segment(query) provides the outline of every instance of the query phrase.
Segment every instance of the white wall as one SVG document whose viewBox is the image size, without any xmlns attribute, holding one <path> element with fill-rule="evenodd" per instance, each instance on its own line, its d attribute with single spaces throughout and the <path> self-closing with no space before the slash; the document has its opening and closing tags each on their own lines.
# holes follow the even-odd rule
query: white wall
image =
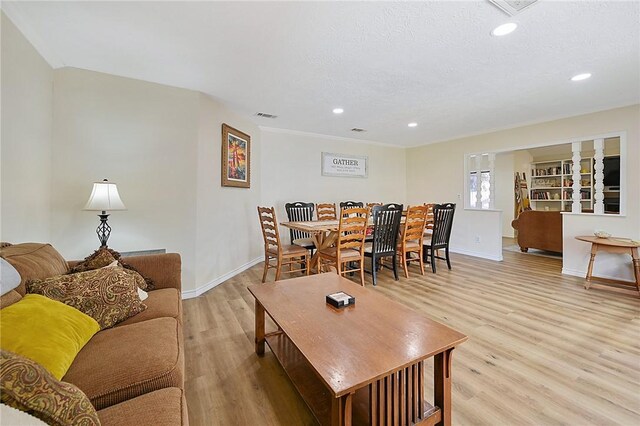
<svg viewBox="0 0 640 426">
<path fill-rule="evenodd" d="M 1 12 L 1 111 L 0 159 L 1 179 L 0 240 L 12 242 L 35 241 L 50 241 L 50 210 L 52 115 L 53 81 L 53 70 L 5 15 Z"/>
<path fill-rule="evenodd" d="M 336 138 L 299 132 L 284 132 L 271 129 L 262 129 L 262 204 L 276 207 L 279 222 L 286 221 L 285 202 L 300 201 L 319 203 L 324 202 L 339 202 L 349 200 L 368 202 L 388 202 L 406 203 L 406 160 L 403 148 L 358 142 L 342 138 Z M 368 156 L 368 178 L 335 177 L 321 176 L 321 156 L 322 152 Z"/>
<path fill-rule="evenodd" d="M 592 218 L 604 229 L 624 230 L 624 236 L 638 238 L 640 230 L 640 168 L 634 166 L 640 159 L 640 137 L 638 125 L 640 118 L 640 105 L 636 105 L 596 113 L 469 137 L 441 143 L 407 149 L 407 193 L 409 202 L 426 199 L 463 202 L 457 196 L 463 194 L 464 154 L 481 151 L 507 151 L 535 145 L 540 145 L 621 131 L 627 131 L 628 168 L 625 183 L 627 190 L 627 213 L 625 217 L 612 217 L 600 216 Z M 485 245 L 475 243 L 473 231 L 484 232 L 483 217 L 473 211 L 461 211 L 456 213 L 452 238 L 452 247 L 455 242 L 459 250 L 484 253 Z M 587 219 L 567 214 L 564 218 L 564 241 L 566 246 L 563 257 L 565 264 L 577 268 L 588 248 L 579 249 L 573 244 L 566 243 L 577 235 L 574 224 L 582 224 Z M 615 273 L 616 265 L 623 269 L 626 260 L 618 259 L 611 265 Z M 581 269 L 586 270 L 586 262 Z"/>
<path fill-rule="evenodd" d="M 232 113 L 216 100 L 201 94 L 200 99 L 197 167 L 198 171 L 197 196 L 196 279 L 198 290 L 188 295 L 197 295 L 218 284 L 235 273 L 263 259 L 262 240 L 257 215 L 256 206 L 260 204 L 261 194 L 261 154 L 263 150 L 260 132 L 257 126 L 244 117 Z M 223 122 L 251 136 L 251 188 L 221 187 L 221 129 Z"/>
<path fill-rule="evenodd" d="M 68 259 L 82 258 L 99 246 L 94 230 L 98 224 L 96 212 L 81 211 L 92 189 L 92 182 L 106 178 L 117 183 L 121 197 L 128 210 L 111 213 L 109 223 L 113 230 L 108 245 L 119 251 L 162 248 L 181 254 L 183 262 L 183 288 L 195 288 L 196 206 L 197 176 L 196 172 L 199 110 L 199 93 L 75 68 L 63 68 L 55 71 L 54 94 L 54 138 L 51 210 L 52 214 L 51 243 Z"/>
</svg>

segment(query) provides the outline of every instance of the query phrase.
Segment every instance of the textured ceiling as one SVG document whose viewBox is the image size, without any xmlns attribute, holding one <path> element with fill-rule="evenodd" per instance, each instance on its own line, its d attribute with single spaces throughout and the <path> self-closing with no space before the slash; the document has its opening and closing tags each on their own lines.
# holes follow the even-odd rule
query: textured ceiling
<svg viewBox="0 0 640 426">
<path fill-rule="evenodd" d="M 487 1 L 468 2 L 34 2 L 3 2 L 3 8 L 52 65 L 77 67 L 201 91 L 222 100 L 238 112 L 250 116 L 259 111 L 279 115 L 275 120 L 251 117 L 258 125 L 411 146 L 530 123 L 581 114 L 640 102 L 640 2 L 539 2 L 512 19 Z M 498 38 L 489 35 L 494 26 L 514 19 L 520 26 L 512 35 Z M 568 79 L 579 72 L 592 72 L 593 78 L 576 84 Z M 337 105 L 346 109 L 339 117 L 330 111 Z M 366 129 L 366 134 L 349 132 L 354 127 Z M 406 127 L 412 121 L 420 123 L 415 129 Z"/>
</svg>

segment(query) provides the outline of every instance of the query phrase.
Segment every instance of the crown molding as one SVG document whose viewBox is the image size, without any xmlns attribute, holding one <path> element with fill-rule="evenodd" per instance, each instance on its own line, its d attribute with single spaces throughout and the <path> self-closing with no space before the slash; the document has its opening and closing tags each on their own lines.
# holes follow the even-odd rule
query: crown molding
<svg viewBox="0 0 640 426">
<path fill-rule="evenodd" d="M 262 131 L 272 133 L 288 134 L 300 136 L 305 136 L 331 140 L 373 145 L 403 149 L 407 148 L 404 146 L 397 145 L 375 141 L 352 138 L 329 135 L 317 133 L 294 130 L 281 128 L 277 128 L 259 125 L 259 129 Z"/>
</svg>

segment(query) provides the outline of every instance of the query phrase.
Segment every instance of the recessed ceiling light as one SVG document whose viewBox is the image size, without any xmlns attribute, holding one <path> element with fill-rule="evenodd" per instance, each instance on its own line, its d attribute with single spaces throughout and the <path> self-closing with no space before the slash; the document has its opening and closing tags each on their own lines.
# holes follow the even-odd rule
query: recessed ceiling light
<svg viewBox="0 0 640 426">
<path fill-rule="evenodd" d="M 333 111 L 334 114 L 342 114 L 344 112 L 343 108 L 334 108 Z"/>
<path fill-rule="evenodd" d="M 492 30 L 491 33 L 494 36 L 503 36 L 509 34 L 514 31 L 517 27 L 518 26 L 516 23 L 510 22 L 512 23 L 506 23 L 499 26 Z"/>
<path fill-rule="evenodd" d="M 408 127 L 417 127 L 418 123 L 414 122 L 412 122 L 408 124 Z"/>
<path fill-rule="evenodd" d="M 591 73 L 583 73 L 574 76 L 570 79 L 573 81 L 580 81 L 585 80 L 591 77 Z"/>
</svg>

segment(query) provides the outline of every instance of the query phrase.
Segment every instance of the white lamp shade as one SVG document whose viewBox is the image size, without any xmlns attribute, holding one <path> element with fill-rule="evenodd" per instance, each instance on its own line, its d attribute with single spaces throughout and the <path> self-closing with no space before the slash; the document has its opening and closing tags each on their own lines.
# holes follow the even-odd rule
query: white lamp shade
<svg viewBox="0 0 640 426">
<path fill-rule="evenodd" d="M 116 185 L 116 183 L 106 181 L 100 182 L 94 182 L 92 192 L 88 201 L 83 210 L 96 211 L 104 211 L 127 210 L 120 197 Z"/>
</svg>

